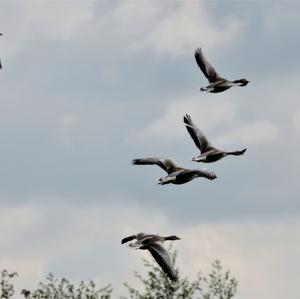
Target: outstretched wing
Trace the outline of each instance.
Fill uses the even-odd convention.
[[[198,127],[194,125],[194,124],[190,116],[191,115],[186,114],[184,117],[184,122],[189,133],[195,144],[199,149],[201,153],[208,151],[209,149],[213,149],[213,147],[206,137]]]
[[[207,61],[202,52],[201,48],[197,48],[194,53],[195,58],[197,63],[199,67],[210,83],[213,83],[223,78],[220,77],[211,64]]]
[[[157,165],[167,172],[169,174],[179,169],[179,168],[171,159],[159,158],[143,158],[139,159],[134,159],[132,160],[132,164],[137,165]]]
[[[162,269],[172,281],[176,281],[177,280],[177,276],[175,271],[171,262],[171,260],[167,251],[163,246],[158,243],[154,243],[147,247],[151,254]]]
[[[204,170],[200,170],[196,169],[194,170],[186,169],[185,171],[181,173],[178,177],[180,176],[184,177],[187,181],[192,179],[196,177],[203,177],[207,179],[212,180],[216,179],[217,177],[214,172],[212,172]]]
[[[214,172],[203,170],[192,170],[192,174],[193,172],[198,174],[200,176],[198,177],[203,177],[209,179],[209,180],[213,180],[217,178],[217,177]]]

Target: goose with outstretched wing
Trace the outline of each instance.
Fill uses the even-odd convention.
[[[156,165],[160,167],[169,174],[165,177],[158,179],[158,184],[162,185],[169,184],[184,184],[194,179],[199,177],[203,177],[212,180],[217,178],[215,174],[209,171],[197,169],[189,169],[178,166],[170,159],[162,158],[143,158],[137,159],[132,160],[132,164],[137,165]]]
[[[245,79],[241,79],[232,81],[225,79],[218,74],[214,68],[206,59],[202,52],[201,48],[197,48],[194,53],[194,54],[197,64],[205,76],[208,80],[210,84],[205,87],[201,87],[200,90],[212,93],[216,93],[224,91],[234,86],[246,86],[249,82],[249,81]]]
[[[198,156],[193,158],[192,161],[200,162],[204,162],[208,163],[217,161],[229,155],[234,155],[236,156],[245,154],[246,148],[242,150],[238,151],[234,151],[228,152],[217,149],[210,143],[206,137],[198,127],[194,124],[190,115],[186,114],[183,119],[187,130],[196,145],[200,151],[200,155]]]
[[[163,246],[163,242],[169,240],[173,241],[174,240],[179,240],[180,238],[174,235],[170,236],[164,237],[157,235],[152,234],[138,233],[139,234],[129,236],[122,239],[121,243],[123,244],[133,240],[137,240],[135,242],[129,243],[130,247],[143,250],[148,250],[161,268],[172,281],[177,281],[177,274],[173,266],[169,255],[167,251]]]

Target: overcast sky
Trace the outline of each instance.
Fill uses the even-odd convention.
[[[120,244],[121,237],[141,231],[163,235],[176,234],[183,239],[173,244],[179,252],[178,265],[183,275],[194,277],[199,270],[206,271],[213,260],[219,258],[239,281],[237,299],[298,299],[300,233],[299,141],[300,125],[300,59],[300,2],[278,1],[217,2],[177,1],[129,1],[111,2],[89,1],[0,1],[0,53],[3,69],[0,73],[1,96],[0,101],[0,268],[19,272],[18,288],[32,288],[50,272],[72,280],[93,279],[102,286],[112,282],[115,296],[127,293],[122,283],[129,280],[134,284],[133,270],[143,270],[141,257],[148,257],[147,253],[132,251]],[[160,168],[131,166],[130,159],[149,156],[171,157],[181,165],[193,168],[207,168],[217,173],[218,179],[214,181],[198,179],[181,186],[171,185],[159,186],[155,180],[165,174]],[[248,149],[243,157],[230,157],[209,165],[190,161],[199,153],[182,122],[184,113],[189,113],[215,146],[225,150]],[[229,79],[247,78],[251,83],[243,88],[233,88],[221,94],[204,94],[198,89],[208,83],[195,63],[193,52],[199,45],[220,74]]]

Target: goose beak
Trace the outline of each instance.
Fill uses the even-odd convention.
[[[162,179],[160,178],[161,179],[157,179],[157,183],[158,185],[162,185]]]

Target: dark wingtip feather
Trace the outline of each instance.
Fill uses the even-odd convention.
[[[195,130],[194,124],[190,115],[188,114],[187,113],[184,117],[184,123],[186,127],[190,134],[194,134],[190,131],[191,129]],[[192,138],[194,139],[193,135]]]
[[[186,113],[183,118],[184,120],[185,122],[189,116],[190,115]]]
[[[169,279],[173,282],[176,282],[178,280],[178,276],[177,275],[173,275],[170,273],[165,273]]]
[[[184,118],[184,123],[186,123],[186,124],[192,121],[191,118],[192,117],[188,114],[185,114],[183,120]]]
[[[197,55],[202,53],[202,51],[200,47],[199,47],[195,49],[194,54]]]
[[[208,178],[211,180],[213,180],[217,178],[216,174],[214,172],[210,172]]]

